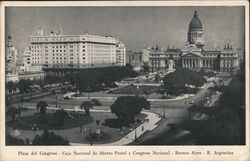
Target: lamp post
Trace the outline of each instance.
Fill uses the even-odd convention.
[[[90,128],[89,132],[90,142],[91,147],[93,143],[92,142],[92,128]]]
[[[165,112],[166,108],[165,101],[164,103],[164,113],[163,118],[167,117],[166,116],[166,110]]]
[[[90,101],[90,92],[91,88],[88,86],[87,90],[88,94],[88,98]]]
[[[134,141],[137,141],[137,132],[136,121],[135,124],[135,129],[134,127],[135,131],[135,137]]]
[[[38,126],[35,124],[33,124],[32,127],[32,131],[34,131],[34,139],[36,135],[36,131],[39,130]]]
[[[104,96],[105,89],[104,91],[105,87],[105,83],[100,84],[102,85],[103,91],[103,98]]]
[[[137,89],[137,96],[139,96],[139,87],[138,83],[136,87]]]

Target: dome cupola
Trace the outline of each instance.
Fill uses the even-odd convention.
[[[192,19],[189,24],[189,31],[196,30],[202,30],[202,24],[199,18],[198,19],[197,11],[195,11]]]
[[[188,36],[187,41],[188,39],[187,45],[192,45],[190,46],[194,45],[198,48],[199,48],[203,49],[204,45],[203,32],[202,28],[202,24],[199,18],[198,19],[197,11],[195,11],[192,19],[189,24]]]

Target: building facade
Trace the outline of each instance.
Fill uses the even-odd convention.
[[[230,71],[236,68],[239,68],[239,55],[233,47],[229,44],[225,45],[225,47],[221,49],[215,49],[211,50],[211,49],[208,50],[204,48],[205,46],[204,39],[203,35],[204,35],[201,22],[196,11],[195,10],[193,17],[190,22],[187,34],[187,38],[186,49],[180,49],[170,48],[168,47],[167,51],[162,49],[157,46],[154,48],[148,49],[149,53],[149,66],[151,71],[162,70],[168,69],[169,60],[172,60],[174,67],[180,66],[184,68],[188,68],[196,70],[204,69],[222,71]]]
[[[138,71],[142,69],[143,64],[142,59],[142,53],[141,51],[137,51],[133,52],[132,51],[128,51],[126,55],[127,58],[126,59],[128,64],[132,65],[134,70]]]
[[[6,73],[12,74],[16,74],[17,72],[17,51],[12,44],[12,40],[11,36],[8,36],[8,40],[5,51],[5,67],[6,67],[5,69]]]
[[[28,66],[32,64],[31,61],[32,63],[31,58],[32,58],[31,55],[31,47],[26,47],[23,54],[23,64]]]
[[[126,49],[125,45],[121,42],[117,41],[116,48],[116,63],[121,66],[125,66],[126,64]]]
[[[18,75],[18,79],[21,80],[37,80],[44,79],[45,75],[43,71],[38,71],[34,72],[27,72],[19,73]]]
[[[56,33],[51,31],[50,35],[43,35],[42,30],[38,30],[36,34],[31,36],[30,40],[31,56],[31,63],[37,65],[42,65],[44,69],[45,67],[54,68],[78,68],[91,67],[96,65],[105,64],[107,65],[120,63],[120,64],[124,65],[124,57],[123,55],[125,48],[124,44],[120,42],[116,39],[110,36],[101,36],[91,35],[87,33],[82,35],[67,35],[63,34],[62,28]],[[117,60],[117,52],[119,58]]]

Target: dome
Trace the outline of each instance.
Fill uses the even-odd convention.
[[[202,30],[202,24],[199,18],[198,19],[197,11],[195,11],[192,19],[189,24],[189,31],[195,30],[199,29],[197,30]]]

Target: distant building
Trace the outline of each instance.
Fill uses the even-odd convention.
[[[6,73],[12,74],[16,74],[17,72],[17,68],[16,70],[17,64],[17,51],[12,44],[12,40],[11,36],[8,36],[8,40],[7,45],[5,51],[5,64],[6,70],[5,68]]]
[[[18,82],[19,80],[18,74],[16,73],[12,74],[14,73],[6,73],[5,77],[5,81],[8,82]]]
[[[177,48],[176,50],[174,47],[170,49],[169,46],[167,50],[163,50],[163,49],[156,46],[155,48],[151,48],[152,49],[148,50],[149,52],[149,62],[150,70],[153,71],[167,69],[168,66],[168,62],[171,58],[173,61],[173,66],[174,68],[179,65],[181,50]]]
[[[18,66],[18,80],[23,80],[21,79],[30,80],[35,80],[44,79],[45,75],[44,71],[42,70],[42,66],[40,65],[35,65],[37,64],[32,65],[31,58],[31,52],[30,47],[26,47],[24,52],[22,62],[20,66]]]
[[[26,47],[23,55],[23,64],[26,66],[30,66],[32,64],[31,61],[31,48],[30,47]]]
[[[161,49],[157,45],[155,48],[147,49],[149,53],[149,65],[151,71],[160,70],[164,70],[168,68],[168,63],[172,60],[174,67],[180,66],[184,68],[188,68],[197,70],[201,69],[205,69],[223,71],[230,71],[234,69],[239,68],[239,54],[233,49],[232,45],[228,44],[222,49],[218,49],[208,50],[204,48],[205,44],[204,42],[202,24],[200,20],[196,11],[195,11],[192,19],[189,24],[189,27],[187,35],[187,40],[186,49],[170,48],[166,50]]]
[[[33,72],[27,72],[19,73],[18,75],[18,79],[20,80],[24,79],[22,80],[35,80],[44,79],[45,76],[44,71],[37,71]]]
[[[117,42],[116,47],[116,63],[121,66],[125,66],[126,64],[126,49],[125,45],[121,42]]]
[[[149,52],[150,48],[150,47],[145,48],[147,47],[143,48],[142,49],[142,54],[141,58],[142,56],[141,60],[144,64],[149,62],[149,56],[150,50]]]
[[[45,68],[85,68],[87,67],[117,65],[124,65],[125,60],[124,59],[124,52],[126,52],[126,49],[123,43],[120,42],[116,39],[110,36],[101,36],[91,35],[87,33],[82,35],[64,35],[61,27],[57,32],[51,31],[50,35],[44,35],[42,30],[38,29],[36,33],[30,37],[31,61],[32,65],[41,65]]]
[[[133,66],[134,69],[139,71],[140,69],[141,71],[142,64],[143,66],[142,57],[142,53],[141,51],[137,51],[133,52],[132,51],[128,51],[127,53],[127,57],[126,60],[127,58],[127,63]]]

